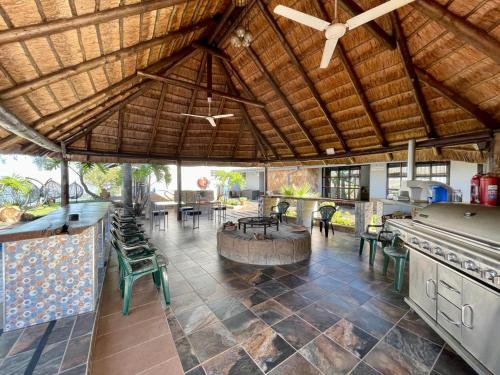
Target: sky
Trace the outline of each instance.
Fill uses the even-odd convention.
[[[44,184],[50,177],[58,183],[60,180],[60,170],[48,171],[39,170],[33,162],[33,158],[25,155],[0,155],[0,176],[6,176],[18,175],[24,177],[29,177],[38,180]],[[182,167],[182,186],[183,190],[198,190],[197,183],[198,178],[202,177],[206,177],[211,181],[211,171],[219,169],[229,170],[238,168],[202,167]],[[167,189],[170,191],[175,191],[177,186],[176,177],[176,166],[171,164],[170,169],[172,180]],[[69,183],[78,182],[78,176],[70,169]],[[164,185],[156,189],[165,189]],[[216,186],[209,186],[210,190]]]

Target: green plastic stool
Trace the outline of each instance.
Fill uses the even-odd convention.
[[[393,241],[391,246],[387,246],[383,248],[384,259],[383,268],[383,274],[386,276],[390,258],[394,263],[394,282],[393,286],[396,291],[401,292],[403,286],[406,261],[409,259],[409,252],[404,247],[398,246],[399,238],[396,234]]]
[[[370,228],[383,228],[383,225],[368,225],[365,232],[360,235],[360,238],[359,256],[361,256],[363,252],[364,246],[365,241],[368,241],[370,245],[369,264],[373,266],[376,254],[377,244],[379,237],[379,233],[369,232]]]

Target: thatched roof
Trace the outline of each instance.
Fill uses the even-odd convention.
[[[101,161],[142,160],[250,164],[264,161],[283,164],[329,162],[363,162],[403,158],[406,140],[415,138],[422,149],[421,157],[482,161],[485,155],[472,145],[487,141],[500,122],[500,2],[484,0],[420,0],[345,34],[327,70],[318,68],[325,39],[322,34],[276,15],[271,10],[278,4],[285,4],[327,20],[333,19],[333,1],[249,1],[245,8],[235,7],[230,0],[84,1],[0,0],[0,104],[28,127],[28,138],[43,136],[40,141],[61,144],[71,158]],[[212,113],[234,113],[235,117],[219,120],[215,129],[202,119],[184,117],[181,113],[204,115],[208,113],[207,92],[192,85],[207,86],[207,56],[213,56],[212,70],[213,92]],[[47,154],[45,148],[0,128],[0,151],[33,154]],[[339,0],[340,20],[380,4],[382,0]],[[255,38],[250,48],[234,48],[228,38],[238,24],[248,25]],[[335,159],[325,156],[325,150],[332,147],[336,150]],[[138,72],[161,77],[152,80]]]

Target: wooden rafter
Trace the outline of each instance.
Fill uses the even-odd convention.
[[[234,158],[236,157],[236,153],[239,145],[241,141],[242,134],[244,129],[242,128],[244,128],[242,122],[241,124],[240,122],[239,127],[237,142],[234,144],[233,148],[232,157]]]
[[[338,55],[350,79],[367,116],[368,117],[375,134],[381,146],[387,146],[387,142],[382,130],[380,123],[377,118],[367,98],[361,83],[352,65],[349,60],[345,51],[340,41],[336,46]]]
[[[210,157],[213,150],[213,147],[215,140],[217,134],[218,126],[217,126],[213,128],[207,154],[207,158],[211,158]],[[221,101],[216,114],[218,115],[221,114],[225,105],[226,99],[221,97]],[[221,124],[220,123],[220,119],[216,120],[215,120],[217,125]]]
[[[148,155],[150,154],[155,140],[160,120],[161,115],[165,100],[165,98],[167,90],[167,84],[163,83],[162,86],[158,104],[157,106],[156,113],[153,123],[151,137],[149,141],[148,147],[147,151]]]
[[[19,119],[13,114],[0,104],[0,127],[22,138],[26,139],[35,144],[45,149],[56,152],[61,153],[61,147],[46,137],[42,135]]]
[[[280,158],[274,147],[270,144],[253,122],[249,114],[247,109],[243,103],[238,103],[243,116],[253,135],[260,147],[261,147],[262,156],[266,156],[265,148],[270,149],[274,157],[278,159]],[[222,62],[222,60],[219,60],[223,72],[227,82],[229,92],[236,93],[238,92],[231,79],[230,74],[226,67]]]
[[[310,78],[288,42],[283,32],[282,32],[274,18],[265,5],[261,0],[257,0],[257,3],[261,11],[268,23],[274,31],[283,47],[290,59],[292,64],[299,73],[303,81],[306,85],[311,93],[323,115],[339,141],[343,150],[348,151],[348,147],[336,123],[332,117],[324,101]]]
[[[245,50],[250,56],[252,60],[255,64],[261,73],[261,74],[272,88],[275,94],[279,97],[302,132],[313,148],[316,154],[321,154],[321,150],[314,138],[309,131],[302,122],[297,112],[293,107],[286,96],[281,90],[279,86],[263,64],[261,60],[253,50],[251,46],[245,49]]]
[[[437,2],[433,0],[420,0],[411,3],[412,6],[430,18],[437,22],[447,30],[451,32],[458,38],[469,44],[491,58],[498,64],[500,64],[500,42],[486,32],[466,20],[459,17]]]
[[[167,35],[159,37],[143,42],[134,45],[105,55],[88,60],[73,66],[67,67],[57,71],[0,91],[0,99],[3,100],[19,96],[30,92],[45,86],[71,77],[114,62],[119,61],[140,51],[148,49],[161,44],[172,42],[176,38],[180,36],[206,27],[213,24],[213,20],[209,19],[200,22],[195,25],[178,30]]]
[[[415,67],[418,77],[433,89],[459,107],[470,114],[489,129],[497,129],[500,127],[500,123],[497,121],[487,113],[464,97],[458,94],[442,83],[438,81],[423,69]]]
[[[98,25],[112,20],[139,14],[148,12],[185,3],[185,0],[148,0],[140,3],[129,5],[124,5],[109,9],[67,18],[58,19],[38,24],[27,25],[9,29],[0,32],[0,45],[13,42],[18,42],[38,37],[48,36],[54,34],[91,25]]]
[[[374,21],[372,21],[364,25],[364,26],[368,28],[379,41],[387,47],[391,49],[396,49],[396,42],[394,38],[384,31],[385,30]],[[340,0],[340,3],[346,11],[347,11],[353,16],[363,13],[365,10],[358,5],[352,0]]]
[[[398,48],[407,77],[412,89],[415,100],[423,121],[426,133],[428,138],[435,138],[436,134],[435,133],[433,122],[424,97],[418,76],[417,75],[413,63],[412,58],[407,46],[406,39],[399,21],[399,18],[396,12],[391,12],[390,15],[393,29],[396,37]]]
[[[218,49],[208,45],[198,42],[193,42],[192,45],[194,48],[205,52],[211,55],[227,61],[230,61],[230,57],[224,52]]]
[[[123,135],[125,123],[125,113],[124,109],[120,109],[122,110],[119,110],[118,119],[118,123],[117,142],[117,152],[120,152],[122,147],[123,139]],[[92,133],[91,131],[90,134]]]
[[[183,147],[184,142],[187,132],[191,117],[186,115],[182,129],[177,150],[177,154],[181,154],[180,153]],[[202,87],[200,85],[202,79],[205,66],[206,57],[206,53],[203,52],[196,80],[196,86]],[[192,87],[193,91],[192,92],[191,100],[186,113],[191,115],[195,103],[199,88],[197,87]]]
[[[284,134],[271,117],[266,109],[262,108],[261,110],[266,120],[280,139],[286,146],[295,158],[297,155],[292,144],[288,140]],[[247,95],[255,99],[255,97],[240,75],[230,62],[229,63],[222,61],[223,64],[230,77],[234,77],[238,83],[243,89]]]
[[[266,162],[266,160],[256,160],[252,158],[229,158],[225,157],[208,159],[205,157],[181,157],[161,155],[150,155],[127,153],[104,152],[94,151],[86,151],[79,149],[67,148],[67,154],[72,155],[85,155],[103,157],[123,158],[124,160],[137,159],[157,160],[166,161],[175,161],[180,160],[206,163],[212,161],[217,163],[224,162],[247,163]],[[417,149],[423,149],[435,147],[440,147],[486,142],[491,141],[492,137],[492,132],[488,130],[487,130],[472,133],[424,140],[415,142]],[[407,148],[407,143],[402,143],[397,145],[393,145],[383,148],[378,147],[372,149],[352,150],[347,153],[340,153],[332,155],[301,156],[297,158],[291,157],[287,157],[275,161],[282,162],[294,162],[317,161],[341,159],[352,157],[381,154],[391,152],[405,151]]]
[[[224,97],[230,100],[247,104],[259,107],[264,107],[264,104],[258,101],[231,94],[221,91],[214,89],[210,90],[206,87],[199,84],[195,84],[190,82],[156,75],[143,72],[138,72],[138,75],[151,79],[190,89],[203,90],[201,91],[210,92],[218,96]]]

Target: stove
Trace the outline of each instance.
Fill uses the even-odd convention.
[[[443,203],[430,205],[418,211],[413,220],[401,219],[389,219],[386,224],[387,229],[399,235],[409,253],[409,296],[405,300],[466,362],[480,374],[500,374],[500,360],[497,343],[500,332],[498,321],[500,314],[500,207],[490,207],[475,205]]]
[[[406,219],[388,219],[387,224],[388,229],[399,234],[401,238],[408,246],[436,259],[452,268],[464,273],[477,280],[495,289],[500,290],[500,207],[494,207],[459,204],[441,203],[443,204],[433,204],[419,211],[414,220]]]

